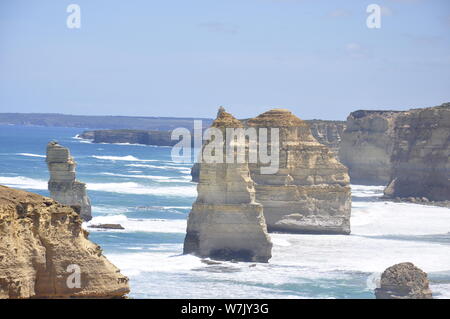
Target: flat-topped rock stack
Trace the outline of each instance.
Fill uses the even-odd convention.
[[[254,184],[250,176],[247,162],[243,163],[226,163],[225,158],[226,143],[223,143],[224,153],[220,163],[209,163],[203,159],[199,166],[198,196],[189,215],[186,236],[184,244],[184,254],[191,253],[201,257],[209,257],[215,259],[266,262],[271,258],[272,243],[268,234],[263,212],[263,206],[256,202]],[[223,134],[224,140],[226,136],[226,128],[241,128],[243,124],[230,114],[220,109],[217,118],[211,126],[220,130]],[[209,140],[203,144],[203,150],[213,141]]]
[[[337,155],[327,147],[319,143],[312,135],[308,124],[297,117],[287,110],[281,109],[273,109],[247,121],[248,127],[255,127],[258,131],[262,128],[279,128],[279,168],[276,174],[262,174],[260,169],[263,165],[259,161],[255,164],[249,164],[251,176],[255,182],[256,196],[256,201],[263,205],[268,231],[274,231],[296,233],[349,234],[350,228],[351,196],[347,168],[338,161]]]
[[[375,294],[377,299],[432,299],[432,293],[429,287],[429,281],[426,273],[411,263],[403,263],[397,264],[386,269],[381,276],[380,288],[375,289]]]
[[[47,144],[47,157],[46,159],[50,175],[50,179],[48,183],[48,188],[52,198],[65,205],[72,206],[80,215],[85,221],[92,219],[90,201],[87,195],[86,187],[85,183],[80,182],[76,180],[76,171],[75,173],[76,164],[68,149],[60,145],[57,142],[53,141]]]
[[[23,191],[0,186],[0,299],[9,298],[121,298],[129,292],[128,278],[122,275],[119,270],[103,256],[101,248],[88,240],[88,233],[82,229],[82,221],[79,215],[71,207],[62,205],[50,198]]]

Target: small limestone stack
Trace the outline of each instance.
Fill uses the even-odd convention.
[[[0,299],[9,298],[120,298],[129,293],[128,278],[122,275],[119,270],[103,256],[101,248],[87,239],[88,233],[81,228],[82,221],[77,213],[71,207],[62,205],[52,199],[31,193],[0,186]]]
[[[187,233],[184,244],[184,253],[221,260],[232,260],[266,262],[271,258],[272,243],[268,234],[263,212],[262,205],[255,202],[255,193],[254,184],[249,174],[248,163],[225,163],[225,157],[226,143],[222,143],[224,151],[222,163],[207,163],[204,158],[199,167],[199,173],[198,196],[189,215],[187,229]],[[226,139],[226,128],[242,128],[242,123],[220,108],[217,118],[213,123],[212,127],[219,129]],[[203,150],[210,144],[211,140],[204,142]]]
[[[249,164],[252,179],[256,184],[256,201],[262,204],[264,208],[264,214],[269,231],[276,231],[294,233],[350,234],[351,196],[347,168],[338,161],[337,155],[327,147],[319,143],[312,135],[308,124],[285,109],[275,109],[264,113],[255,118],[248,120],[248,127],[255,127],[258,131],[262,128],[279,128],[279,168],[276,174],[262,174],[260,168],[264,165],[259,161],[255,164]]]
[[[429,287],[429,282],[426,273],[412,264],[413,263],[402,263],[395,265],[388,268],[384,271],[381,278],[380,287],[375,290],[376,299],[432,299],[432,293]]]
[[[75,172],[76,164],[68,149],[60,145],[56,142],[52,141],[47,146],[47,163],[50,174],[50,179],[48,183],[48,188],[52,198],[65,205],[72,206],[79,211],[81,218],[86,221],[92,220],[90,200],[87,195],[86,187],[85,183],[77,181]]]

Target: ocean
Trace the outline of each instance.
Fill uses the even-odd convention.
[[[373,291],[384,269],[396,263],[410,261],[428,273],[433,294],[437,298],[450,298],[450,209],[406,203],[387,202],[379,200],[383,187],[352,185],[352,232],[351,236],[337,235],[309,235],[271,234],[274,245],[270,262],[266,264],[224,262],[213,265],[204,264],[198,257],[182,254],[187,217],[196,195],[196,184],[190,181],[190,165],[171,162],[170,147],[159,147],[123,144],[94,144],[76,137],[83,129],[18,126],[0,126],[0,184],[48,196],[47,181],[49,177],[45,161],[46,145],[52,139],[69,148],[77,163],[77,178],[86,183],[93,208],[93,220],[83,225],[90,233],[89,239],[101,246],[107,258],[117,266],[130,280],[131,298],[374,298]],[[120,223],[126,230],[95,230],[86,226],[100,223]]]

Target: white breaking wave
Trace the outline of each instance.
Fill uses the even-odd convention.
[[[351,193],[353,197],[379,197],[383,196],[383,193],[385,186],[376,186],[356,185],[351,185]]]
[[[171,186],[167,187],[149,186],[133,182],[125,182],[121,183],[87,183],[87,190],[98,191],[127,194],[146,195],[165,196],[182,197],[195,197],[197,194],[195,185],[189,186]]]
[[[183,219],[139,219],[129,218],[124,215],[108,215],[106,216],[97,216],[88,222],[83,224],[86,227],[91,225],[102,224],[119,224],[123,226],[126,230],[112,230],[110,231],[141,232],[168,233],[185,233],[187,221]],[[105,231],[92,228],[86,228],[92,231]]]
[[[0,184],[11,187],[15,188],[26,189],[43,190],[47,190],[48,188],[48,184],[46,180],[42,180],[19,176],[12,177],[0,176]]]
[[[16,155],[31,157],[45,158],[47,156],[38,154],[26,153],[17,153]]]
[[[191,173],[190,168],[191,167],[181,166],[176,166],[164,165],[158,166],[160,165],[141,164],[128,164],[125,166],[132,167],[151,168],[157,169],[170,170],[178,170],[182,173],[189,174]]]
[[[121,174],[105,172],[104,172],[99,174],[102,174],[100,175],[112,176],[130,178],[142,179],[146,179],[153,180],[159,182],[171,182],[186,183],[190,183],[190,181],[188,178],[184,178],[184,175],[182,179],[174,177],[163,176],[147,175],[141,175]]]
[[[150,161],[155,161],[153,160],[142,160],[135,157],[131,155],[123,156],[100,156],[94,155],[91,157],[98,159],[104,160],[119,161],[145,161],[143,162]]]

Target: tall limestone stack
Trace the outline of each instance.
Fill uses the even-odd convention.
[[[279,154],[279,168],[277,174],[262,174],[260,169],[263,165],[259,162],[255,164],[249,164],[251,175],[256,184],[256,200],[263,205],[267,226],[270,231],[301,233],[340,234],[350,234],[351,196],[347,168],[338,161],[337,155],[327,147],[319,143],[312,135],[308,124],[297,117],[287,110],[281,109],[273,109],[247,121],[248,125],[257,129],[266,128],[279,128],[280,149]]]
[[[333,151],[338,154],[341,141],[341,137],[346,127],[346,121],[339,121],[317,120],[308,120],[304,122],[306,122],[309,124],[312,135],[316,138],[318,142],[328,147]]]
[[[416,109],[401,113],[397,118],[395,125],[395,138],[391,161],[392,167],[391,181],[385,191],[386,197],[398,197],[402,198],[413,197],[426,198],[433,201],[439,201],[450,200],[450,102],[436,107]]]
[[[393,111],[368,111],[360,110],[351,113],[347,119],[347,126],[343,133],[339,151],[339,157],[342,163],[348,167],[351,180],[353,184],[376,185],[385,185],[389,182],[392,171],[391,155],[393,150],[395,133],[394,128],[395,121],[401,112]]]
[[[432,299],[432,293],[429,287],[429,281],[426,273],[412,264],[412,263],[407,262],[403,263],[397,264],[386,269],[381,276],[380,288],[375,289],[375,294],[377,299]]]
[[[76,164],[68,149],[60,145],[56,142],[53,141],[47,144],[47,163],[50,174],[50,179],[48,183],[48,188],[52,198],[53,198],[62,204],[77,207],[76,209],[80,211],[80,216],[86,221],[92,220],[90,200],[87,195],[85,183],[77,181],[75,172]]]
[[[271,258],[272,243],[268,234],[263,212],[263,206],[255,202],[255,193],[254,184],[250,176],[247,163],[225,163],[225,157],[226,143],[223,143],[224,154],[222,163],[207,163],[204,158],[199,166],[200,178],[197,188],[198,196],[189,215],[187,229],[187,233],[184,244],[184,254],[192,253],[201,257],[209,257],[215,259],[266,262]],[[211,126],[221,130],[225,140],[226,134],[226,128],[240,128],[243,124],[221,108],[216,119]],[[213,141],[209,140],[204,143],[203,150]]]
[[[129,293],[128,278],[122,275],[119,270],[103,256],[101,248],[87,239],[88,233],[82,229],[82,221],[77,213],[70,207],[62,205],[52,199],[31,193],[0,186],[0,299],[9,298],[120,298]]]

